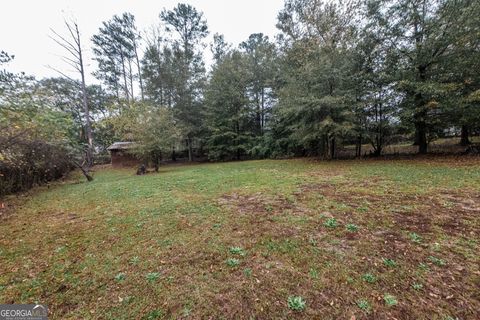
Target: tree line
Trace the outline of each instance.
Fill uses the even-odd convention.
[[[2,70],[0,83],[1,127],[0,154],[3,165],[17,163],[16,157],[24,157],[26,153],[20,146],[39,141],[63,151],[89,171],[94,153],[98,158],[113,141],[136,141],[138,157],[157,164],[163,158],[186,156],[190,161],[200,156],[215,160],[295,156],[318,156],[335,159],[341,147],[355,145],[355,156],[365,155],[364,144],[370,144],[372,155],[381,155],[387,145],[401,141],[410,141],[418,147],[418,153],[427,153],[431,141],[452,134],[461,134],[461,143],[467,145],[480,128],[480,2],[472,0],[352,0],[348,1],[286,0],[277,20],[278,34],[274,40],[261,33],[252,34],[237,46],[228,43],[222,34],[216,32],[211,43],[205,42],[210,32],[204,13],[186,3],[160,12],[158,24],[145,31],[140,31],[132,13],[117,14],[101,25],[89,43],[84,38],[81,46],[79,26],[67,21],[65,32],[54,30],[51,37],[65,49],[65,61],[79,71],[79,77],[64,76],[40,80]],[[96,64],[96,70],[84,70],[81,51],[87,44],[91,46]],[[85,84],[85,72],[94,74],[99,84]],[[5,66],[12,57],[2,51],[0,63]],[[205,63],[205,53],[209,49],[213,58],[209,67]]]

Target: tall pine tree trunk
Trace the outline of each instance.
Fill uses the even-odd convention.
[[[144,101],[144,90],[142,74],[141,70],[141,66],[137,50],[137,44],[135,40],[133,40],[134,52],[136,60],[137,67],[138,73],[139,81],[141,96],[142,101]]]
[[[415,133],[415,142],[418,146],[418,152],[421,154],[426,154],[428,150],[427,151],[428,146],[427,137],[427,127],[425,119],[426,111],[427,110],[423,110],[423,111],[418,112],[414,115]]]
[[[460,145],[463,146],[467,146],[471,144],[470,140],[469,139],[469,130],[468,126],[464,125],[462,125],[461,130],[461,138]]]
[[[362,135],[359,135],[357,139],[356,148],[356,157],[361,157],[362,147]]]
[[[331,139],[330,148],[330,159],[335,159],[336,157],[336,140],[334,135]]]
[[[266,88],[262,87],[261,100],[261,123],[260,121],[261,127],[261,133],[263,134],[265,123],[265,89]]]
[[[189,163],[190,162],[194,161],[193,160],[193,155],[192,140],[190,136],[188,134],[187,138],[188,152]]]
[[[124,83],[124,91],[126,98],[128,104],[130,104],[130,100],[129,93],[127,77],[126,72],[125,60],[124,56],[123,51],[120,51],[121,55],[121,59],[122,71]]]
[[[426,102],[421,92],[417,92],[414,97],[415,109],[416,111],[414,115],[415,135],[415,144],[417,144],[419,149],[418,150],[420,154],[426,154],[428,150],[427,133],[427,125],[426,121],[427,115]],[[418,78],[421,83],[426,81],[426,66],[420,66],[417,68],[418,74]]]
[[[236,137],[235,142],[237,147],[236,150],[236,160],[240,160],[241,154],[239,146],[238,148],[239,143],[240,129],[240,124],[238,120],[235,123],[235,127]],[[237,110],[237,115],[238,113],[238,108]]]
[[[321,145],[321,153],[324,159],[328,159],[329,155],[329,139],[328,134],[325,134],[323,137]]]
[[[255,119],[257,127],[258,135],[261,135],[262,130],[261,117],[261,107],[260,98],[258,92],[255,92],[256,109],[256,119]]]
[[[134,102],[134,85],[133,87],[134,81],[133,76],[132,63],[130,57],[128,60],[128,65],[129,79],[130,91],[130,95],[132,99],[132,102]]]

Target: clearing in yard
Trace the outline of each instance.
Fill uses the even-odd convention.
[[[179,318],[208,319],[286,319],[290,318],[351,319],[474,319],[480,318],[480,272],[479,250],[480,228],[480,158],[443,158],[323,162],[308,160],[257,161],[161,167],[160,173],[137,177],[131,169],[97,169],[94,182],[88,183],[77,177],[47,188],[39,188],[29,194],[5,199],[8,206],[0,221],[0,303],[43,303],[49,307],[51,319],[99,318],[104,319],[175,319]]]

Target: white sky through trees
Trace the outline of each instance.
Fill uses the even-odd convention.
[[[283,0],[195,0],[181,1],[163,0],[159,1],[139,0],[15,0],[11,1],[2,1],[0,9],[0,49],[16,56],[14,61],[8,64],[7,68],[11,71],[34,75],[38,78],[60,75],[46,66],[49,65],[63,72],[67,72],[72,69],[60,59],[66,53],[49,37],[51,28],[63,35],[67,32],[63,23],[64,17],[68,19],[73,17],[77,21],[82,34],[83,48],[86,54],[88,79],[90,83],[95,80],[91,74],[97,66],[92,59],[91,48],[92,44],[90,40],[93,34],[97,33],[102,22],[110,19],[115,14],[130,12],[135,16],[138,29],[145,32],[150,26],[159,22],[159,14],[163,8],[171,9],[179,2],[188,3],[203,12],[208,24],[210,34],[206,41],[210,43],[215,32],[224,34],[227,41],[236,45],[247,39],[250,34],[262,32],[272,38],[277,32],[275,27],[277,14],[283,6]],[[208,64],[211,59],[210,49],[206,47],[204,55]],[[68,73],[75,76],[73,72]]]

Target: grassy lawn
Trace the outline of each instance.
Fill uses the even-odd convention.
[[[28,196],[6,199],[14,208],[0,220],[0,303],[40,302],[48,305],[53,319],[99,318],[104,319],[172,319],[183,318],[206,319],[288,319],[307,318],[330,319],[410,319],[480,319],[480,158],[449,158],[387,161],[353,161],[321,162],[306,160],[256,161],[163,167],[158,175],[134,176],[134,170],[99,169],[92,184],[75,177],[62,184],[36,190]]]

